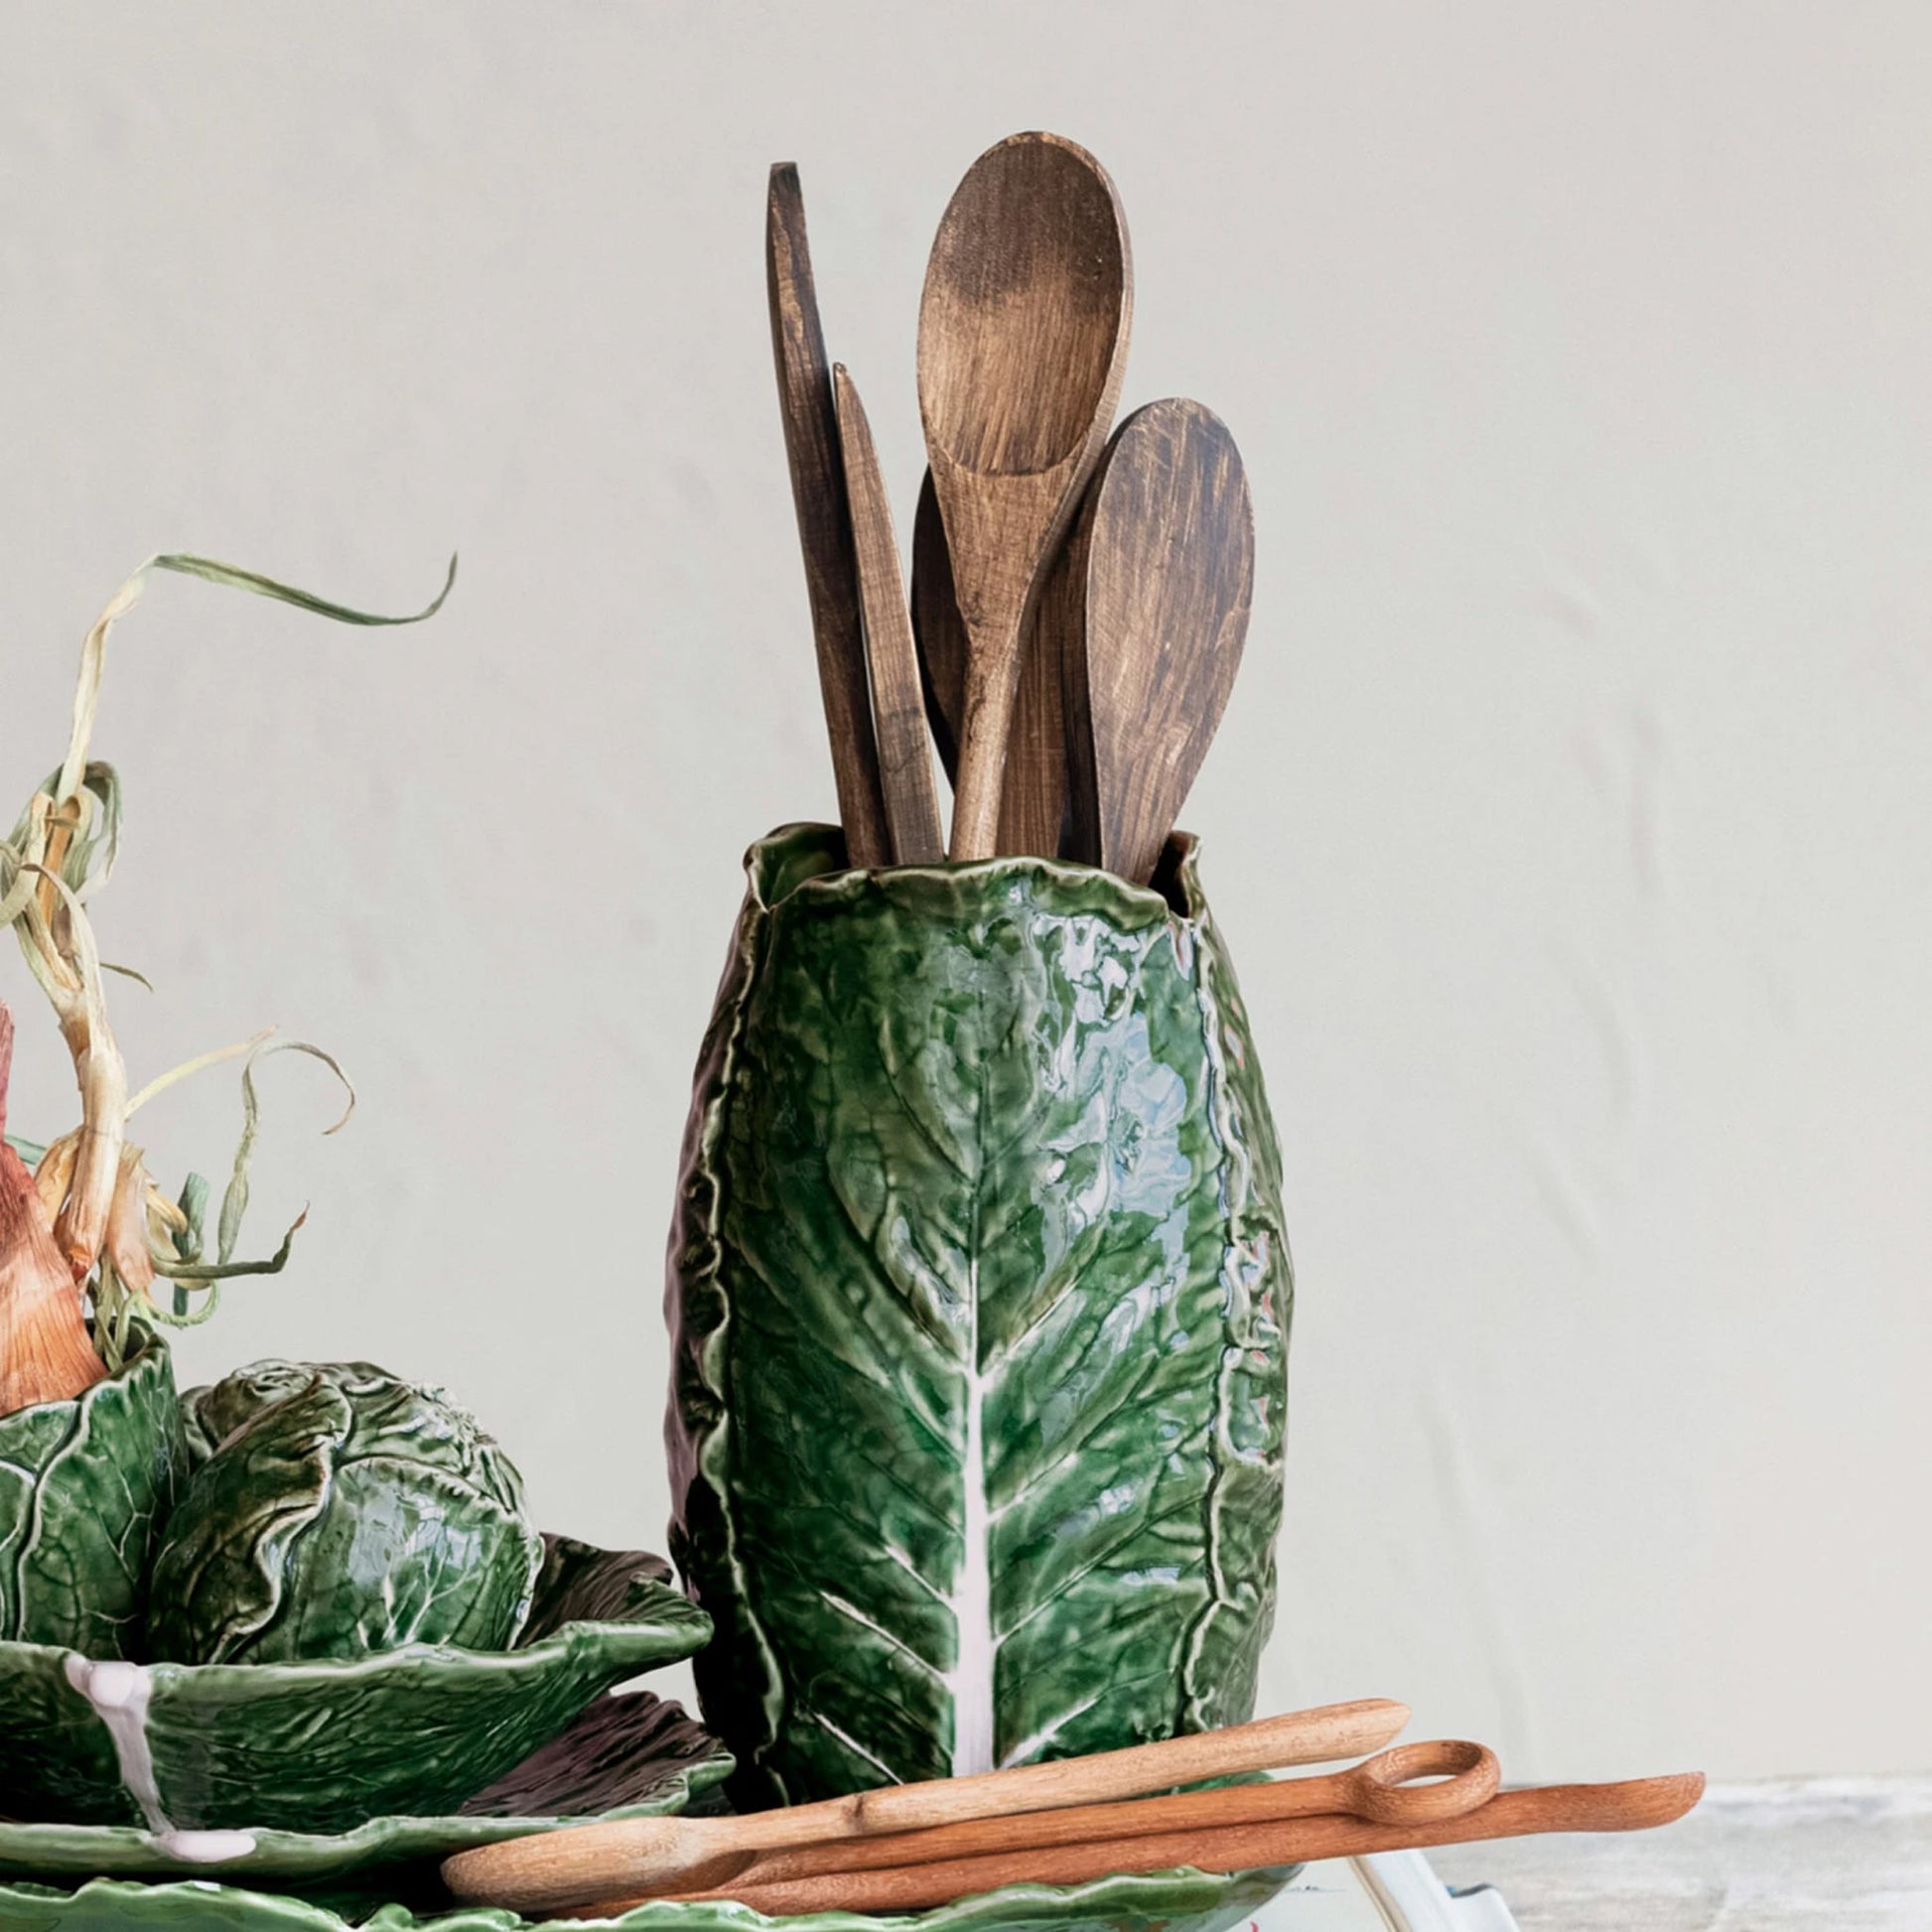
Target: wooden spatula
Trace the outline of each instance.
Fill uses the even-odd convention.
[[[869,698],[858,590],[831,379],[815,294],[796,166],[778,163],[770,172],[766,232],[768,306],[782,421],[816,646],[821,692],[849,863],[860,868],[890,864],[886,816]]]
[[[834,365],[834,387],[861,599],[882,785],[894,862],[900,865],[938,863],[945,857],[932,773],[916,654],[890,510],[868,418],[847,369]]]
[[[1240,457],[1223,422],[1199,403],[1170,398],[1147,406],[1126,419],[1103,455],[1067,547],[1070,584],[1081,614],[1068,632],[1063,685],[1074,857],[1146,885],[1221,719],[1245,643],[1255,555],[1249,490]]]

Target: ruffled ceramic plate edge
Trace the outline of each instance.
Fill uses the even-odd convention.
[[[1075,1887],[1014,1886],[891,1921],[840,1912],[771,1919],[735,1904],[651,1904],[616,1920],[551,1919],[552,1932],[877,1932],[883,1922],[901,1932],[1222,1932],[1256,1911],[1292,1879],[1299,1865],[1217,1875],[1186,1869],[1163,1873],[1115,1875]],[[0,1932],[135,1932],[219,1925],[223,1932],[348,1932],[349,1922],[321,1905],[287,1895],[253,1892],[203,1879],[150,1884],[100,1877],[70,1891],[29,1882],[0,1882]],[[360,1932],[512,1932],[528,1923],[507,1910],[469,1906],[422,1918],[391,1904],[358,1921]]]
[[[338,1835],[312,1835],[262,1829],[251,1833],[256,1849],[241,1859],[198,1869],[169,1857],[142,1828],[0,1821],[0,1884],[24,1879],[115,1876],[173,1880],[328,1880],[377,1866],[443,1857],[473,1846],[540,1833],[595,1819],[657,1816],[682,1812],[693,1799],[723,1783],[735,1766],[730,1753],[678,1705],[644,1693],[611,1694],[590,1708],[565,1734],[497,1782],[507,1784],[568,1743],[574,1732],[592,1732],[608,1717],[607,1730],[626,1723],[635,1735],[631,1748],[663,1753],[664,1775],[633,1800],[608,1805],[582,1804],[545,1812],[384,1817]]]
[[[536,1674],[570,1665],[588,1651],[615,1670],[636,1673],[687,1660],[711,1638],[711,1619],[675,1586],[666,1560],[645,1552],[607,1550],[546,1532],[544,1562],[529,1625],[511,1648],[476,1651],[449,1644],[413,1643],[355,1658],[259,1663],[190,1665],[158,1660],[147,1665],[158,1697],[232,1707],[305,1688],[381,1683],[395,1677],[421,1682],[448,1680],[479,1682]]]

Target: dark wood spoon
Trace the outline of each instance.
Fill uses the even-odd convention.
[[[1254,549],[1250,494],[1240,455],[1221,419],[1196,402],[1169,398],[1140,409],[1123,423],[1102,458],[1067,548],[1070,585],[1081,615],[1068,627],[1063,682],[1074,857],[1139,884],[1148,883],[1220,721],[1243,651],[1250,610]]]

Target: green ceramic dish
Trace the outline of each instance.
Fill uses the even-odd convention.
[[[382,1817],[336,1836],[263,1830],[242,1835],[249,1844],[235,1859],[192,1872],[235,1882],[310,1886],[411,1862],[437,1861],[463,1849],[599,1818],[651,1816],[680,1812],[727,1777],[733,1761],[713,1737],[677,1706],[641,1692],[599,1698],[569,1728],[448,1817]],[[0,1877],[73,1881],[96,1876],[183,1877],[186,1867],[146,1831],[135,1827],[10,1823],[0,1819]]]
[[[698,1070],[668,1267],[675,1376],[667,1434],[676,1510],[670,1552],[720,1632],[695,1665],[707,1721],[741,1761],[732,1796],[742,1808],[1105,1749],[1246,1719],[1274,1610],[1291,1287],[1276,1143],[1239,992],[1196,877],[1194,841],[1176,836],[1153,891],[1089,868],[1035,859],[853,872],[835,829],[792,826],[751,850],[747,896]]]
[[[1114,1876],[1071,1889],[1014,1886],[917,1915],[881,1920],[840,1912],[769,1919],[737,1905],[649,1904],[616,1920],[555,1919],[546,1924],[567,1932],[879,1932],[884,1925],[896,1932],[1222,1932],[1258,1909],[1293,1877],[1291,1868],[1218,1875],[1191,1871]],[[0,1884],[0,1932],[344,1932],[350,1924],[371,1932],[512,1932],[528,1922],[507,1911],[466,1907],[420,1917],[398,1903],[345,1917],[319,1901],[194,1882],[148,1886],[102,1878],[72,1891],[32,1883]]]
[[[417,1645],[368,1658],[258,1665],[101,1664],[52,1646],[0,1643],[0,1815],[82,1824],[147,1825],[154,1834],[274,1830],[322,1835],[345,1833],[383,1816],[449,1813],[566,1727],[598,1695],[632,1674],[692,1655],[710,1636],[710,1620],[674,1587],[663,1560],[637,1553],[608,1553],[564,1538],[548,1538],[533,1610],[517,1648],[495,1653]]]
[[[61,1646],[106,1660],[141,1653],[150,1551],[186,1471],[183,1423],[167,1345],[158,1335],[137,1330],[133,1350],[121,1370],[71,1401],[37,1404],[0,1419],[0,1641]],[[6,1782],[5,1757],[0,1756],[0,1790]]]

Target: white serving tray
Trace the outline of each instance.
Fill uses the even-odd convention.
[[[1487,1887],[1453,1897],[1438,1877],[1422,1853],[1411,1851],[1311,1863],[1250,1922],[1249,1932],[1519,1932],[1501,1894]]]

